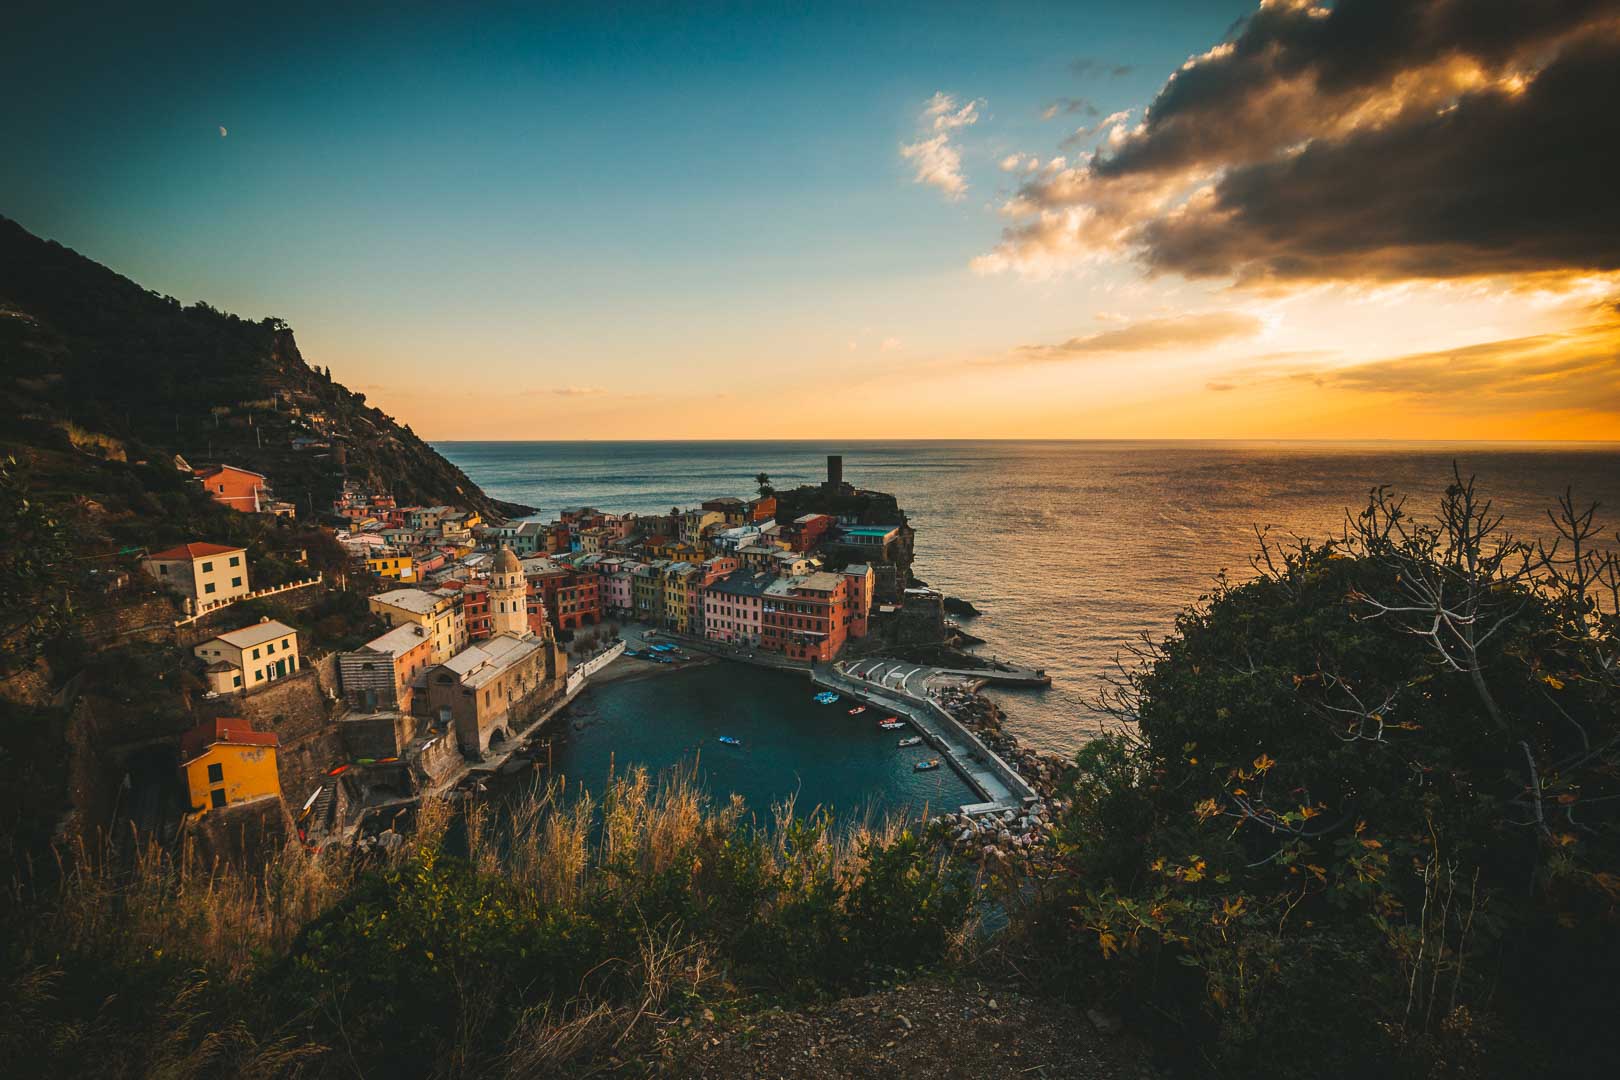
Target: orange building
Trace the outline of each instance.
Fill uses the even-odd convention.
[[[217,465],[194,470],[194,474],[214,501],[235,510],[252,513],[267,509],[272,500],[266,476],[258,473],[228,465]]]
[[[797,660],[827,662],[836,657],[849,635],[850,621],[848,614],[851,578],[826,572],[776,579],[764,591],[760,648]]]

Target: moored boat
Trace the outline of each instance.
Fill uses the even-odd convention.
[[[919,772],[935,770],[941,768],[941,761],[936,758],[925,761],[917,762],[914,766],[914,770]]]
[[[864,713],[867,708],[865,705],[858,705],[848,710],[849,715],[858,715]]]
[[[718,736],[718,741],[724,744],[734,746],[741,745],[741,741],[739,738],[727,735]]]
[[[902,748],[910,747],[920,745],[923,741],[921,736],[912,736],[900,739],[897,745]]]

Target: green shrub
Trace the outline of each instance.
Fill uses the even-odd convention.
[[[1614,1050],[1613,1026],[1602,1021],[1620,970],[1620,684],[1612,668],[1620,634],[1594,583],[1613,579],[1615,562],[1600,553],[1575,562],[1501,537],[1470,483],[1449,490],[1436,526],[1417,525],[1382,491],[1336,543],[1264,550],[1255,581],[1223,584],[1116,686],[1108,705],[1136,723],[1137,739],[1104,739],[1081,752],[1059,838],[1065,869],[1019,929],[1026,949],[1056,984],[1120,999],[1204,1070],[1307,1076],[1393,1069],[1414,1075],[1510,1062],[1531,1074],[1553,1060],[1596,1069]],[[1588,548],[1594,535],[1567,503],[1560,528]]]

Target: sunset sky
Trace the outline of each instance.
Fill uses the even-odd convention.
[[[9,16],[0,52],[0,212],[163,293],[293,324],[303,354],[429,438],[1123,437],[1620,439],[1620,2],[1268,4],[1140,0],[1134,3],[710,5],[677,15],[666,5],[390,5],[374,14],[132,5],[116,16],[56,3]]]

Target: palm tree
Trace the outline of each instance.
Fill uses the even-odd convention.
[[[755,481],[758,487],[758,492],[761,497],[766,497],[774,494],[774,489],[770,483],[770,478],[768,474],[762,471],[755,476]]]

